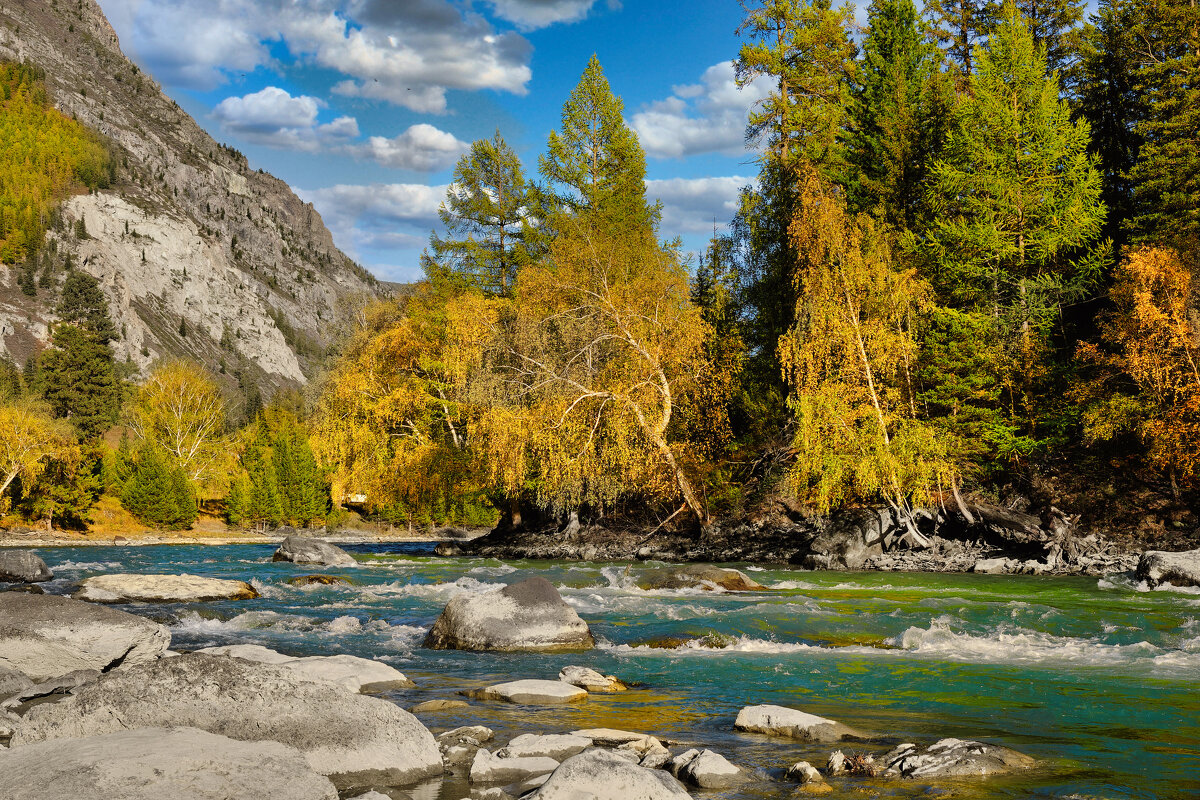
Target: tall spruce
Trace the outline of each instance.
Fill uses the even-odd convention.
[[[1013,0],[1017,10],[1023,17],[1035,44],[1044,48],[1047,72],[1059,72],[1060,84],[1069,89],[1073,86],[1074,67],[1079,58],[1081,41],[1080,25],[1083,19],[1086,0]],[[998,5],[994,8],[1003,16],[1003,5]]]
[[[477,287],[489,295],[508,296],[513,289],[518,269],[530,260],[529,191],[519,158],[497,131],[493,139],[475,141],[456,166],[447,195],[438,212],[447,234],[444,238],[435,233],[430,236],[430,251],[422,260],[426,274],[432,278],[443,276],[464,284]]]
[[[195,497],[183,470],[156,446],[146,445],[141,448],[137,455],[134,467],[121,489],[121,503],[131,513],[146,524],[165,529],[182,529],[190,526],[197,518]]]
[[[68,274],[63,286],[61,298],[56,308],[56,313],[63,322],[76,325],[87,332],[94,340],[106,344],[116,338],[116,331],[109,315],[107,300],[94,277],[80,270],[71,270]]]
[[[933,34],[941,44],[945,52],[946,63],[956,78],[960,89],[967,89],[975,68],[975,48],[984,42],[994,14],[994,4],[988,0],[926,0],[925,11],[931,23]]]
[[[868,11],[868,26],[852,92],[851,123],[847,138],[848,157],[853,167],[847,188],[852,207],[899,229],[912,227],[922,204],[921,186],[934,159],[940,152],[953,98],[949,85],[940,72],[938,49],[928,36],[912,0],[873,0]]]
[[[98,438],[115,422],[120,404],[120,386],[115,372],[112,354],[107,344],[99,341],[83,329],[71,324],[60,324],[54,331],[52,347],[42,353],[38,360],[38,383],[45,398],[50,405],[56,417],[67,419],[77,430],[82,440],[89,441]]]

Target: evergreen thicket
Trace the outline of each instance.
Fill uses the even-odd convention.
[[[138,451],[132,462],[129,474],[121,486],[120,497],[122,505],[139,520],[154,527],[169,530],[176,530],[190,527],[197,517],[197,508],[195,495],[181,467],[172,463],[166,454],[153,445],[145,445]]]

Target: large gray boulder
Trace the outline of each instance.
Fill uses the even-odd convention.
[[[48,581],[53,578],[53,573],[39,556],[31,551],[24,550],[0,549],[0,582],[34,583]]]
[[[809,551],[802,563],[808,569],[856,570],[863,568],[868,558],[883,553],[885,539],[898,525],[890,509],[846,509],[835,515],[826,528],[810,541],[808,547]]]
[[[424,646],[433,649],[455,649],[485,651],[557,651],[591,649],[595,642],[587,625],[570,606],[565,603],[553,585],[544,578],[536,576],[492,592],[458,595],[448,603],[425,639]]]
[[[592,800],[690,800],[690,795],[679,781],[664,771],[644,768],[610,751],[593,749],[564,760],[540,788],[527,797],[537,800],[578,800],[583,797]]]
[[[671,774],[685,782],[703,788],[727,788],[745,780],[745,776],[740,769],[716,752],[709,750],[691,749],[670,760],[666,765]]]
[[[0,796],[10,800],[235,800],[336,800],[338,794],[330,780],[312,771],[299,751],[275,742],[242,742],[192,728],[145,728],[74,740],[45,742],[0,751]]]
[[[652,570],[643,575],[637,582],[642,589],[669,589],[698,588],[704,590],[723,589],[727,591],[762,591],[767,589],[739,570],[709,565],[686,565],[674,567]]]
[[[169,603],[251,599],[259,596],[257,591],[248,583],[240,580],[229,580],[182,574],[111,574],[90,577],[81,581],[73,597],[82,600],[101,603],[153,602]]]
[[[364,784],[407,785],[442,773],[442,761],[432,734],[412,715],[386,700],[351,693],[336,685],[302,680],[282,665],[249,662],[242,659],[195,653],[165,659],[105,675],[58,703],[37,705],[27,713],[12,742],[15,747],[53,739],[71,739],[143,727],[193,727],[241,741],[276,741],[300,750],[312,769],[331,778],[339,787]]]
[[[314,564],[326,566],[355,566],[357,563],[354,558],[340,548],[321,540],[299,536],[287,536],[272,557],[272,561],[286,561],[299,564]]]
[[[375,660],[344,654],[325,656],[291,657],[258,645],[231,645],[201,649],[197,652],[218,655],[227,655],[255,662],[282,665],[302,679],[313,681],[327,681],[341,685],[351,691],[358,692],[412,687],[416,685],[402,673],[389,665]]]
[[[1147,582],[1152,588],[1165,583],[1180,586],[1200,586],[1200,550],[1178,552],[1146,551],[1140,557],[1136,572],[1138,578]]]
[[[169,647],[170,633],[166,627],[139,616],[117,610],[57,596],[10,593],[0,593],[0,665],[20,671],[35,681],[41,681],[82,669],[108,671],[117,667],[127,667],[157,660]]]
[[[901,744],[880,759],[887,775],[909,778],[928,778],[984,776],[1022,771],[1037,766],[1035,759],[1011,749],[1000,746],[951,738],[946,738],[922,750],[914,744]]]
[[[745,707],[739,712],[734,724],[734,730],[759,733],[811,742],[835,742],[845,739],[866,739],[870,737],[841,723],[791,708],[774,705],[757,705]]]

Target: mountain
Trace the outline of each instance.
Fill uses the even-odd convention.
[[[31,63],[43,70],[52,105],[104,137],[113,155],[116,176],[110,188],[68,198],[51,224],[45,252],[55,254],[35,298],[19,291],[17,268],[0,268],[0,352],[20,364],[46,345],[66,259],[96,277],[107,297],[119,338],[113,343],[115,357],[141,374],[162,357],[186,356],[267,390],[302,385],[319,364],[331,340],[367,299],[387,294],[386,287],[339,250],[315,208],[299,199],[284,181],[249,167],[244,155],[215,141],[121,51],[117,35],[94,0],[6,0],[0,6],[0,59]]]

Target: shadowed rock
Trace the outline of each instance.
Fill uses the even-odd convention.
[[[453,598],[447,605],[425,639],[424,646],[433,649],[456,649],[486,651],[552,651],[588,649],[594,646],[594,640],[587,625],[570,606],[565,603],[553,585],[543,577],[533,577],[499,590],[480,594],[463,594]]]
[[[0,582],[34,583],[48,581],[53,578],[53,574],[40,557],[31,551],[21,550],[0,549]]]

